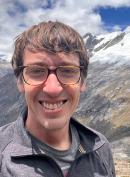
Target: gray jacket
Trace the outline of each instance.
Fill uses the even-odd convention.
[[[30,137],[26,131],[24,127],[24,123],[23,114],[14,122],[4,126],[0,128],[0,177],[63,177],[62,172],[57,163],[50,156],[45,153],[40,153],[37,146]],[[67,177],[115,177],[115,173],[114,168],[112,156],[110,149],[109,144],[105,137],[99,133],[89,128],[87,128],[80,124],[72,118],[70,123],[75,126],[79,134],[81,144],[77,153],[77,157],[70,167],[69,172]]]

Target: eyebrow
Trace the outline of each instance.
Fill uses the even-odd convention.
[[[34,65],[41,66],[48,66],[48,64],[43,62],[37,62],[33,63],[27,64],[32,66]],[[62,61],[64,62],[62,62],[57,66],[78,66],[74,63],[69,63]]]
[[[42,62],[37,62],[33,63],[27,64],[32,66],[35,65],[42,66],[46,66],[48,65]]]

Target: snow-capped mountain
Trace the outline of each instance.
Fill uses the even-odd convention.
[[[122,64],[128,62],[130,62],[130,30],[126,30],[122,32],[121,31],[110,33],[103,35],[93,36],[92,34],[88,33],[84,36],[84,39],[86,43],[86,47],[88,48],[89,53],[91,57],[91,62],[98,61],[112,63],[118,61],[116,62],[121,62]]]

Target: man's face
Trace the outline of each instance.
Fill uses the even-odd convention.
[[[57,78],[55,74],[55,73],[51,72],[48,77],[46,81],[42,84],[37,86],[32,86],[27,84],[22,81],[21,82],[17,82],[19,90],[24,93],[26,101],[28,108],[27,122],[26,123],[29,130],[30,128],[33,132],[42,130],[44,131],[48,131],[62,129],[68,129],[69,122],[70,118],[75,110],[79,101],[80,93],[80,92],[84,90],[85,87],[83,83],[81,85],[81,81],[73,85],[64,85],[58,82]],[[25,66],[32,65],[41,65],[49,67],[51,66],[55,66],[55,67],[59,66],[72,65],[79,66],[79,57],[73,54],[63,54],[65,53],[54,54],[47,52],[41,52],[33,53],[25,49],[23,65]]]

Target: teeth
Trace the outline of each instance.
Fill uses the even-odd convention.
[[[56,109],[62,106],[63,105],[63,101],[60,101],[60,102],[52,104],[53,103],[43,102],[42,103],[42,104],[45,108],[53,110],[54,109]]]

